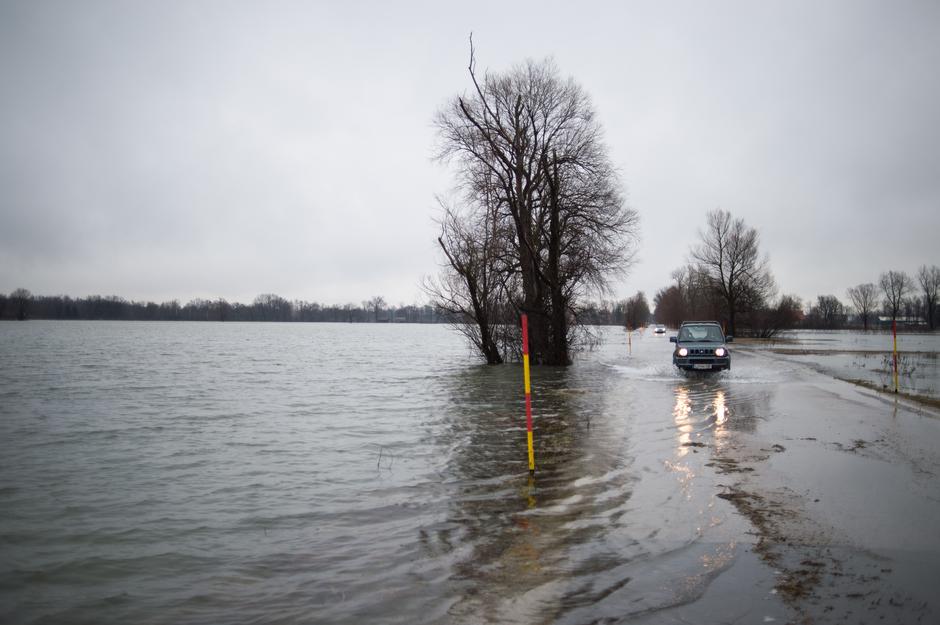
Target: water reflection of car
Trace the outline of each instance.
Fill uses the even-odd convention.
[[[666,329],[664,325],[660,324],[656,324],[654,327],[654,334],[658,335],[662,335],[666,333]]]
[[[672,359],[675,366],[684,370],[718,371],[730,369],[731,363],[731,356],[726,344],[732,342],[733,337],[724,335],[720,325],[716,322],[710,321],[692,321],[681,323],[677,336],[670,337],[670,341],[676,344]]]

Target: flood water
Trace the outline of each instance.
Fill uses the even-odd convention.
[[[723,447],[774,418],[773,401],[780,384],[795,375],[786,363],[739,354],[731,373],[689,379],[674,372],[666,338],[635,334],[630,349],[622,328],[601,329],[606,341],[568,369],[532,368],[537,472],[527,473],[522,367],[479,365],[454,331],[442,326],[382,325],[77,322],[0,323],[0,623],[480,623],[688,622],[690,605],[699,623],[770,619],[785,622],[791,613],[773,590],[775,572],[755,558],[750,523],[717,495],[727,480],[713,466]],[[724,599],[743,578],[750,590],[730,603]]]
[[[844,380],[857,380],[877,388],[894,389],[894,338],[890,332],[826,331],[799,331],[782,333],[779,341],[771,341],[756,348],[770,351]],[[902,333],[897,336],[898,364],[898,391],[940,400],[940,333]]]

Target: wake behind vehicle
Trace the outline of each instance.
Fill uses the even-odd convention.
[[[718,371],[730,369],[731,361],[731,356],[726,344],[732,342],[733,337],[724,335],[720,325],[713,321],[692,321],[682,323],[679,328],[678,335],[670,338],[670,342],[676,343],[676,347],[673,353],[673,363],[676,367],[688,371]]]

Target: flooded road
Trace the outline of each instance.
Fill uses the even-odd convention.
[[[688,378],[672,369],[668,339],[635,332],[630,350],[623,329],[603,328],[604,344],[567,369],[532,368],[537,473],[527,473],[521,366],[478,366],[457,335],[440,326],[32,322],[0,324],[0,617],[3,623],[349,623],[568,623],[933,622],[940,610],[932,590],[940,568],[940,421],[935,413],[824,376],[808,367],[750,347],[735,350],[731,372]]]

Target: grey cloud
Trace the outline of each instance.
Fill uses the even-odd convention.
[[[480,67],[500,70],[527,57],[552,56],[594,96],[612,154],[621,166],[631,203],[643,216],[642,262],[616,287],[619,298],[641,288],[651,296],[683,261],[707,210],[721,206],[760,229],[782,290],[810,297],[874,279],[882,270],[940,262],[931,234],[940,231],[940,139],[938,5],[930,2],[681,3],[659,8],[643,3],[594,3],[572,14],[564,4],[543,3],[531,20],[526,6],[363,3],[352,6],[297,2],[23,3],[0,6],[0,261],[0,292],[23,285],[36,292],[112,292],[139,298],[214,296],[248,299],[260,291],[324,301],[354,301],[380,293],[391,301],[412,301],[420,275],[436,271],[433,194],[448,191],[446,172],[431,159],[434,140],[430,118],[443,101],[466,88],[467,34],[474,30]],[[503,20],[481,19],[487,10],[499,10]],[[531,27],[522,32],[513,26],[525,18]]]

